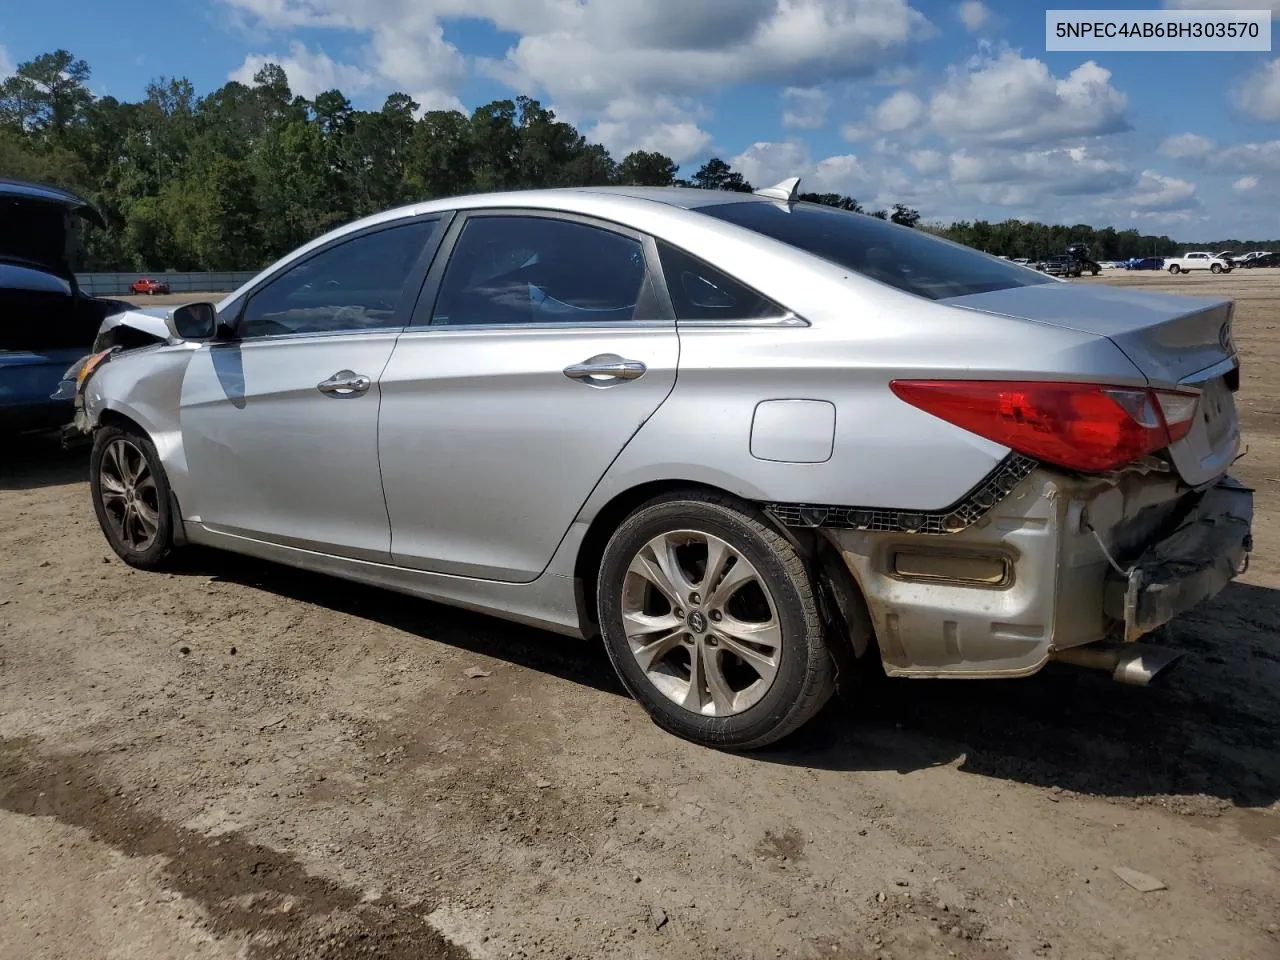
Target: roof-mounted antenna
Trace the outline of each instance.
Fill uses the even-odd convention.
[[[771,187],[755,190],[755,194],[760,196],[792,203],[798,199],[800,178],[794,177],[782,181]]]

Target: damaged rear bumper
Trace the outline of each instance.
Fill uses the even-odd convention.
[[[1104,604],[1106,614],[1123,624],[1123,640],[1132,642],[1220,592],[1228,583],[1247,569],[1252,546],[1253,492],[1233,478],[1225,477],[1204,493],[1196,506],[1172,533],[1150,546],[1135,559],[1124,576],[1115,570],[1109,572]]]
[[[1109,477],[1081,477],[1037,467],[958,530],[920,528],[918,532],[833,526],[830,514],[806,518],[836,547],[862,592],[886,672],[893,676],[982,678],[1025,676],[1037,672],[1051,660],[1095,660],[1127,682],[1147,682],[1168,664],[1151,651],[1126,649],[1133,641],[1214,595],[1245,568],[1251,547],[1252,493],[1229,477],[1203,492],[1189,492],[1176,473],[1158,464],[1145,464]]]

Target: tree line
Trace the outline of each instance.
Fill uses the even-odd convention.
[[[1154,256],[1165,257],[1178,255],[1191,250],[1227,251],[1241,253],[1256,249],[1280,250],[1280,241],[1256,241],[1226,240],[1192,243],[1175,241],[1166,236],[1144,235],[1133,229],[1117,230],[1113,227],[1097,228],[1086,224],[1054,225],[1010,219],[999,223],[984,221],[959,221],[949,224],[921,224],[922,228],[951,240],[1000,256],[1037,259],[1063,253],[1069,244],[1086,243],[1093,259],[1099,261],[1115,261]]]
[[[670,156],[638,149],[619,160],[530,97],[496,100],[465,114],[454,111],[425,111],[407,95],[393,92],[377,110],[359,110],[337,89],[309,99],[293,94],[283,68],[266,64],[249,85],[233,81],[200,98],[188,79],[158,78],[137,103],[96,96],[88,89],[90,66],[63,49],[28,60],[0,84],[0,176],[53,184],[80,193],[100,210],[108,226],[84,237],[82,270],[217,270],[258,268],[331,228],[392,206],[436,197],[510,189],[617,184],[752,191],[753,185],[723,160],[714,157],[685,179]],[[1109,228],[1047,226],[1010,220],[997,225],[981,221],[928,228],[960,242],[1006,256],[1042,256],[1083,239],[1100,259],[1173,252],[1186,244]],[[868,211],[849,195],[806,193],[801,198],[914,226],[920,225],[920,213],[902,204]]]

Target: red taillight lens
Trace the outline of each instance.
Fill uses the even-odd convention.
[[[1167,446],[1186,435],[1192,423],[1198,398],[1196,394],[1080,383],[1001,381],[931,381],[893,381],[890,387],[899,398],[942,419],[1033,458],[1081,472],[1099,472],[1113,469]]]

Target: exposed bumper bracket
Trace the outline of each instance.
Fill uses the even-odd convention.
[[[1124,624],[1123,640],[1132,642],[1221,591],[1227,583],[1246,570],[1252,546],[1251,526],[1253,511],[1253,491],[1227,476],[1204,494],[1199,504],[1172,534],[1147,549],[1131,566],[1125,579],[1114,573],[1107,584],[1105,613]]]

